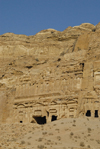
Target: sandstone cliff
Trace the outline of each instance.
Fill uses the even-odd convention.
[[[52,29],[43,30],[33,36],[20,35],[16,35],[12,33],[6,33],[0,36],[0,64],[1,62],[0,72],[0,122],[8,123],[32,123],[36,122],[41,124],[65,117],[73,117],[86,116],[99,117],[100,115],[100,64],[100,22],[95,26],[88,23],[84,23],[79,26],[69,27],[62,32]]]

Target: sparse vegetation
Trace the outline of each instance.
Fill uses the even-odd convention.
[[[29,142],[26,144],[31,145],[31,143]]]
[[[96,140],[97,143],[100,144],[100,140]]]
[[[33,138],[31,137],[31,136],[27,138],[29,139]]]
[[[54,130],[59,132],[61,130],[58,129],[56,129]]]
[[[53,133],[49,133],[48,135],[53,135]]]
[[[88,128],[88,133],[91,133],[91,128]]]
[[[74,134],[72,131],[70,134],[70,136],[71,138]]]
[[[22,140],[20,144],[23,145],[21,144],[25,144],[25,141]]]
[[[86,146],[89,148],[90,148],[90,145]]]
[[[75,136],[73,137],[77,139],[77,136]]]
[[[64,124],[64,122],[61,122],[61,124]]]
[[[46,132],[41,133],[44,135],[45,135],[48,133]]]
[[[39,138],[38,140],[40,143],[43,139],[44,138]]]
[[[83,147],[85,146],[84,142],[80,142],[80,146]]]
[[[73,120],[74,124],[76,121],[77,120]]]
[[[37,148],[42,149],[46,148],[45,147],[44,145],[38,145]]]
[[[75,124],[71,125],[75,127],[76,125]]]
[[[60,135],[59,137],[58,135],[57,138],[60,142],[61,138]]]

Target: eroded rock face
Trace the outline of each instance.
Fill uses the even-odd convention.
[[[12,33],[7,33],[0,36],[0,61],[1,65],[0,70],[0,122],[9,123],[32,123],[36,122],[39,124],[43,124],[64,117],[68,118],[69,117],[89,116],[94,117],[100,117],[100,57],[100,36],[99,23],[95,26],[88,23],[84,23],[79,26],[69,27],[62,32],[53,29],[49,29],[41,31],[33,36],[20,35],[16,35]]]

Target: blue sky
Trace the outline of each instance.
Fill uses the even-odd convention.
[[[40,31],[44,29],[53,28],[57,30],[62,31],[68,27],[69,26],[74,26],[79,25],[83,23],[91,23],[95,25],[99,23],[100,21],[100,0],[0,0],[0,35],[5,33],[10,32],[17,34],[20,34],[33,35]]]

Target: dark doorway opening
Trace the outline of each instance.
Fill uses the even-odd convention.
[[[91,116],[91,111],[89,110],[87,110],[86,116],[89,117]]]
[[[53,121],[57,120],[57,116],[53,115],[52,116],[51,122],[52,121]]]
[[[42,117],[33,117],[36,121],[38,124],[45,124],[46,122],[46,116]]]
[[[98,110],[95,110],[95,117],[98,117]]]
[[[84,63],[80,63],[82,70],[83,72],[84,68]]]
[[[23,123],[23,121],[20,121],[20,123]]]

